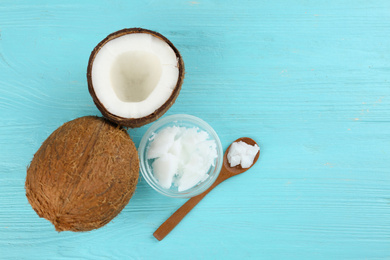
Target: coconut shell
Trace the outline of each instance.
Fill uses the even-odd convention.
[[[104,39],[95,47],[91,53],[88,64],[87,73],[87,79],[89,92],[95,104],[102,114],[105,117],[109,120],[120,125],[133,128],[135,127],[139,127],[152,122],[156,120],[162,116],[174,103],[179,94],[185,75],[185,71],[184,62],[179,52],[175,46],[165,37],[159,33],[150,30],[139,28],[129,28],[117,31],[109,35]],[[97,54],[104,45],[108,42],[114,39],[122,36],[127,34],[131,34],[133,33],[146,33],[154,36],[166,42],[172,49],[175,53],[178,61],[179,74],[178,78],[177,83],[171,95],[164,104],[152,113],[147,116],[139,118],[126,118],[118,116],[109,112],[98,98],[94,90],[92,79],[92,68],[94,60]]]
[[[128,203],[135,190],[138,179],[139,169],[138,154],[135,145],[126,131],[102,118],[89,116],[76,119],[66,123],[53,132],[43,143],[35,154],[31,163],[28,168],[25,186],[28,201],[39,216],[52,222],[57,231],[87,231],[99,228],[111,221]]]
[[[122,126],[131,127],[139,127],[150,123],[158,119],[175,103],[176,99],[179,94],[184,78],[184,62],[179,52],[173,44],[169,40],[159,33],[150,30],[139,28],[130,28],[117,31],[109,35],[100,42],[93,50],[89,58],[87,72],[88,89],[91,96],[96,106],[100,111],[104,117],[113,122]],[[107,110],[102,102],[98,98],[93,87],[92,78],[92,69],[93,63],[97,54],[104,45],[108,42],[114,39],[127,34],[131,34],[132,33],[145,33],[150,34],[166,42],[172,49],[176,54],[179,70],[179,76],[175,87],[171,95],[162,106],[161,106],[152,113],[147,116],[138,118],[125,118],[111,113]]]

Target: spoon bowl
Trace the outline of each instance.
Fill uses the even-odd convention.
[[[232,144],[226,149],[226,151],[224,154],[223,160],[223,164],[222,168],[227,168],[224,170],[221,169],[221,173],[220,174],[224,173],[229,172],[232,176],[237,175],[246,171],[252,167],[257,161],[259,157],[260,153],[260,152],[257,153],[253,161],[252,165],[248,168],[242,168],[240,164],[236,166],[232,167],[230,166],[228,161],[227,156]],[[241,141],[253,146],[258,144],[252,139],[247,137],[243,137],[234,141],[233,143],[235,142],[239,142]]]
[[[173,230],[176,225],[206,196],[211,190],[224,181],[229,178],[235,176],[244,172],[251,168],[257,161],[260,154],[260,150],[256,155],[252,164],[249,168],[243,168],[239,165],[232,167],[230,167],[227,157],[227,155],[230,149],[231,145],[227,148],[223,157],[223,161],[221,171],[214,183],[206,190],[202,193],[190,199],[184,204],[163,223],[153,234],[156,239],[160,241]],[[232,143],[242,141],[252,146],[257,144],[253,139],[246,137],[241,137]]]

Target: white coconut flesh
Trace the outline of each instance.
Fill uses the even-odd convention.
[[[108,42],[99,50],[94,59],[91,72],[93,88],[97,97],[107,111],[117,116],[128,118],[141,118],[150,115],[167,101],[175,88],[179,78],[178,58],[172,48],[164,41],[152,35],[145,33],[133,33],[118,37]]]

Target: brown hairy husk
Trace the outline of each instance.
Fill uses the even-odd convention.
[[[139,166],[138,155],[135,145],[126,131],[102,118],[87,116],[66,123],[53,132],[43,143],[37,152],[28,168],[25,186],[28,201],[39,216],[52,222],[57,231],[87,231],[99,228],[111,221],[128,203],[135,190],[138,180]]]

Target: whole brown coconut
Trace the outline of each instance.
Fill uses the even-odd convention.
[[[104,119],[99,117],[87,116],[66,123],[53,132],[43,143],[35,155],[27,171],[25,187],[28,201],[39,216],[52,222],[57,231],[87,231],[99,228],[111,221],[128,203],[135,190],[138,179],[139,167],[138,154],[135,146],[127,132]]]
[[[112,33],[102,40],[92,51],[88,63],[87,74],[88,88],[94,102],[104,117],[117,124],[128,127],[139,127],[154,121],[161,117],[174,103],[179,94],[185,75],[184,62],[179,51],[167,38],[157,32],[141,28],[127,28]]]

